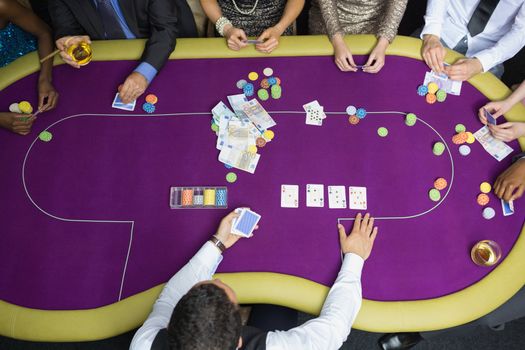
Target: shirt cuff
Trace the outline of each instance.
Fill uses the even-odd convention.
[[[347,253],[344,257],[342,266],[341,270],[345,270],[350,272],[361,278],[361,275],[362,269],[364,265],[364,260],[359,255],[352,253]]]
[[[486,72],[496,65],[494,61],[494,59],[493,54],[492,54],[486,50],[476,53],[474,57],[478,59],[480,62],[482,66],[483,70],[483,72]]]
[[[155,68],[150,64],[146,62],[142,62],[135,68],[134,72],[137,72],[143,75],[150,84],[158,72],[156,68]]]
[[[423,29],[420,35],[420,38],[422,39],[425,37],[423,36],[429,34],[431,35],[435,35],[439,37],[441,37],[442,24],[432,23],[430,24],[426,24]]]
[[[211,279],[216,270],[223,259],[223,257],[220,251],[211,241],[207,241],[201,248],[194,257],[210,269],[210,273],[209,278]]]

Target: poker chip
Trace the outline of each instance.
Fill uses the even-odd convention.
[[[145,101],[154,105],[155,104],[158,102],[158,99],[156,95],[153,94],[149,94],[145,97]]]
[[[417,90],[417,94],[420,96],[425,96],[428,92],[428,87],[424,85],[419,85],[421,86],[418,86]]]
[[[237,181],[237,176],[234,172],[230,172],[226,174],[226,181],[230,183],[233,183]]]
[[[427,103],[430,104],[434,104],[437,100],[436,95],[432,94],[433,93],[428,93],[425,98]]]
[[[224,163],[225,168],[230,169],[231,169],[233,168],[234,167],[228,164]]]
[[[271,77],[267,78],[268,83],[273,86],[274,85],[276,85],[277,81],[275,77]]]
[[[356,112],[356,116],[361,119],[365,118],[367,113],[365,109],[363,108],[358,108]]]
[[[428,194],[430,199],[435,202],[439,201],[441,199],[441,195],[439,191],[436,189],[434,188],[430,190]]]
[[[267,77],[269,77],[273,75],[273,69],[268,67],[263,69],[263,74]]]
[[[349,123],[353,125],[357,125],[360,121],[360,119],[355,115],[351,115],[348,120],[349,120]]]
[[[250,72],[248,75],[249,80],[253,81],[257,80],[259,76],[258,73],[254,72]]]
[[[33,112],[33,108],[29,102],[27,101],[22,101],[18,103],[18,107],[21,112],[22,113],[26,114],[30,114]]]
[[[53,137],[51,132],[47,131],[42,131],[39,135],[39,139],[42,141],[47,142],[51,141],[52,137]]]
[[[477,196],[477,203],[482,206],[484,206],[488,204],[490,200],[489,196],[487,194],[483,193],[482,193]]]
[[[441,142],[435,142],[433,146],[433,151],[434,155],[438,156],[442,155],[445,150],[445,145]]]
[[[248,83],[243,87],[243,91],[246,96],[252,96],[254,93],[254,88],[253,84],[249,83]]]
[[[216,188],[216,196],[215,205],[221,207],[227,206],[227,194],[226,189],[222,188],[218,188],[217,190]]]
[[[274,85],[279,85],[280,86],[281,85],[281,81],[279,77],[275,77],[276,81],[276,84]]]
[[[495,211],[492,207],[487,207],[483,209],[482,214],[483,218],[489,220],[495,217],[496,212]]]
[[[265,101],[269,99],[269,94],[267,90],[263,89],[259,89],[257,93],[260,100]]]
[[[256,145],[261,148],[265,146],[267,142],[263,137],[258,137],[256,140]]]
[[[238,81],[237,80],[236,87],[239,89],[243,89],[244,87],[247,83],[247,81],[243,79],[242,79]]]
[[[473,144],[476,140],[474,136],[471,132],[466,132],[467,136],[467,138],[466,142],[469,144]]]
[[[19,104],[17,103],[12,103],[9,107],[9,111],[13,113],[22,113],[22,112],[19,107]]]
[[[435,180],[434,184],[434,188],[438,190],[442,190],[446,188],[448,184],[446,180],[443,178],[439,178]]]
[[[460,145],[466,143],[468,136],[466,132],[461,132],[453,136],[452,141],[455,144]]]
[[[438,102],[444,102],[446,100],[447,94],[444,90],[439,89],[436,93],[436,98]]]
[[[215,132],[219,131],[219,126],[217,124],[213,123],[212,125],[211,123],[211,130],[213,130]]]
[[[145,112],[149,114],[150,114],[154,113],[155,109],[155,106],[152,104],[148,102],[145,102],[142,107]]]
[[[354,115],[356,114],[357,110],[355,106],[350,105],[346,108],[346,112],[349,116]]]
[[[413,113],[408,113],[405,118],[405,124],[408,126],[414,126],[417,120],[417,116]]]
[[[431,82],[427,85],[428,89],[428,93],[434,95],[439,89],[439,88],[438,84],[434,82]]]
[[[247,152],[254,154],[257,153],[257,146],[253,145],[251,145],[247,147]]]
[[[266,130],[263,132],[263,136],[265,140],[269,141],[273,140],[273,139],[275,136],[274,132],[271,130]]]
[[[459,147],[459,153],[464,156],[468,156],[471,152],[471,148],[467,145],[464,145],[464,144]]]
[[[490,192],[492,189],[491,184],[487,182],[484,182],[480,184],[480,190],[481,192],[486,194]]]
[[[456,133],[465,132],[466,130],[466,129],[465,125],[461,124],[456,124],[455,129]]]
[[[278,85],[272,85],[271,88],[271,94],[272,98],[277,99],[279,99],[281,97],[282,93],[282,88]]]
[[[268,81],[269,80],[265,78],[265,79],[262,80],[260,84],[261,88],[266,89],[267,89],[271,86],[270,85]]]
[[[384,127],[379,127],[377,131],[377,134],[381,137],[386,137],[388,134],[388,129]]]

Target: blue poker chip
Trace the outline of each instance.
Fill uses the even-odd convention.
[[[365,117],[367,113],[365,109],[363,108],[358,108],[356,112],[356,116],[360,119],[366,118]]]
[[[417,94],[420,96],[425,96],[428,92],[428,87],[424,85],[420,85],[417,90]]]
[[[153,104],[149,103],[145,102],[142,107],[145,112],[150,114],[155,112],[155,106]]]
[[[252,83],[248,83],[243,87],[243,91],[246,96],[252,96],[254,93],[254,87]]]
[[[227,194],[226,189],[222,189],[220,188],[216,190],[216,206],[227,206]]]
[[[267,80],[269,85],[273,85],[277,84],[277,79],[274,77],[271,77],[267,78]]]
[[[231,165],[224,163],[224,166],[228,169],[232,169],[233,167]]]

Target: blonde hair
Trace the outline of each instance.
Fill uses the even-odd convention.
[[[19,4],[27,8],[31,9],[31,5],[29,0],[16,0]]]

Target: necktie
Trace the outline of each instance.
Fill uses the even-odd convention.
[[[500,0],[481,0],[478,5],[473,14],[467,26],[470,34],[473,37],[477,35],[483,31],[491,16],[498,4]]]
[[[103,24],[106,39],[125,39],[125,35],[121,27],[115,11],[111,4],[111,0],[97,0],[97,9]]]

